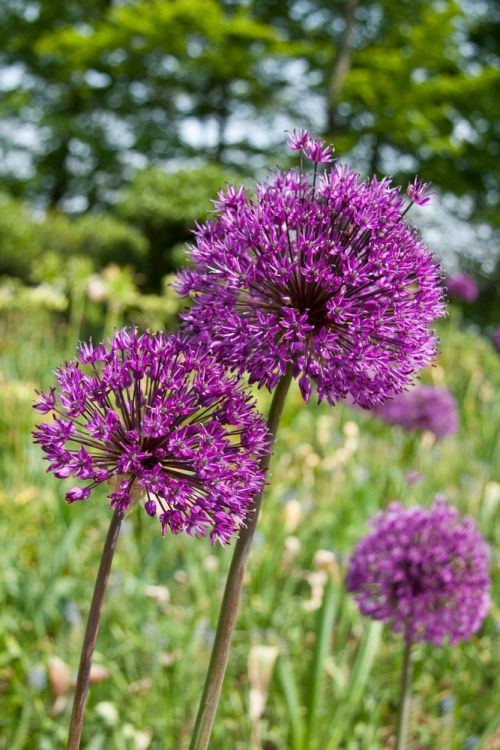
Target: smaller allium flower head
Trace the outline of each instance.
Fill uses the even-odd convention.
[[[350,560],[347,577],[347,589],[352,592],[362,614],[389,624],[395,632],[402,632],[410,641],[426,641],[438,646],[447,639],[453,644],[460,639],[467,639],[479,629],[490,605],[489,553],[488,546],[470,518],[460,516],[457,510],[447,505],[442,499],[436,498],[434,505],[430,510],[419,507],[405,508],[395,502],[372,520],[373,531],[359,542]]]
[[[388,423],[402,428],[409,431],[416,430],[426,430],[431,432],[438,438],[448,437],[456,432],[459,421],[457,403],[453,394],[447,389],[424,385],[416,387],[410,391],[399,394],[380,405],[374,406],[373,413]]]
[[[226,543],[243,523],[254,495],[263,487],[264,477],[259,467],[259,458],[268,448],[267,430],[252,401],[242,390],[234,376],[228,376],[222,365],[200,347],[178,337],[147,333],[139,334],[135,328],[117,331],[107,344],[81,343],[76,360],[63,364],[56,372],[58,388],[51,388],[48,394],[40,393],[34,409],[53,418],[38,425],[34,433],[35,442],[40,444],[50,465],[48,470],[60,478],[75,477],[87,483],[69,489],[65,497],[68,502],[86,500],[97,485],[107,482],[111,507],[123,512],[139,497],[143,499],[145,511],[151,516],[158,515],[162,531],[202,536],[210,530],[211,540]]]
[[[468,274],[459,272],[451,276],[447,280],[447,286],[449,295],[463,301],[472,302],[476,300],[479,294],[479,288],[475,279]]]
[[[316,386],[319,401],[324,397],[331,404],[346,397],[367,408],[404,389],[413,379],[415,372],[434,359],[436,340],[428,324],[443,313],[440,271],[420,237],[403,219],[407,201],[388,179],[363,180],[346,166],[330,165],[333,160],[331,147],[301,131],[289,135],[289,148],[301,154],[300,170],[277,170],[267,181],[256,186],[253,196],[243,188],[228,187],[214,203],[216,217],[197,228],[195,246],[189,250],[193,267],[180,274],[177,287],[181,294],[192,297],[194,303],[183,316],[186,331],[204,340],[218,358],[240,373],[248,373],[251,381],[272,390],[290,365],[306,402]],[[425,185],[414,184],[412,202],[424,202]],[[301,167],[306,161],[312,167],[305,172]]]

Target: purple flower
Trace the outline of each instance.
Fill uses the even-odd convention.
[[[333,161],[333,157],[332,153],[333,149],[332,145],[327,145],[321,140],[317,140],[310,137],[306,130],[302,130],[297,131],[294,130],[293,134],[288,136],[288,147],[292,150],[302,152],[306,158],[315,163],[328,163]]]
[[[453,297],[468,302],[472,302],[477,299],[479,292],[479,288],[475,279],[467,273],[456,273],[448,278],[447,283],[448,293]]]
[[[461,518],[456,509],[450,507],[441,499],[436,498],[434,505],[430,510],[419,507],[405,508],[397,503],[392,503],[386,511],[377,515],[371,522],[374,530],[359,542],[351,558],[347,576],[347,589],[354,594],[361,613],[366,616],[389,623],[395,632],[402,632],[412,641],[426,641],[439,646],[447,637],[453,645],[458,639],[467,639],[478,630],[488,610],[490,602],[489,592],[488,547],[470,517]]]
[[[107,347],[101,344],[94,348],[91,342],[81,345],[76,359],[61,366],[56,372],[58,387],[46,395],[41,392],[35,408],[44,413],[51,411],[53,420],[40,423],[34,433],[35,442],[40,444],[50,465],[48,470],[60,478],[73,476],[88,483],[70,488],[65,497],[68,502],[86,500],[97,485],[107,481],[111,507],[124,512],[133,501],[141,497],[148,516],[158,515],[163,535],[168,527],[174,534],[185,530],[188,534],[205,535],[211,528],[211,540],[226,543],[243,523],[254,495],[265,484],[258,460],[268,447],[267,431],[250,398],[243,392],[234,376],[228,376],[222,365],[200,347],[179,337],[145,333],[139,335],[135,328],[115,332]]]
[[[496,351],[500,353],[500,328],[498,328],[493,331],[492,338],[493,345],[496,350]]]
[[[408,484],[411,485],[415,484],[419,482],[424,478],[424,474],[418,471],[414,470],[409,470],[405,475],[405,479]]]
[[[402,393],[380,405],[375,406],[372,411],[389,424],[396,425],[406,430],[426,430],[432,432],[436,437],[441,438],[452,435],[458,428],[458,412],[456,400],[452,393],[446,388],[438,388],[431,386],[419,386],[410,391]]]
[[[435,192],[429,190],[430,186],[429,184],[422,181],[417,177],[416,177],[413,182],[408,185],[407,194],[410,198],[411,202],[421,206],[426,205],[430,200],[431,195],[435,194]]]
[[[315,162],[312,176],[299,171],[277,171],[268,182],[256,186],[254,198],[244,189],[230,188],[215,201],[216,217],[196,229],[196,245],[189,250],[194,267],[180,274],[177,287],[181,294],[193,296],[193,305],[183,316],[186,330],[202,338],[222,361],[259,384],[272,389],[290,364],[306,401],[315,383],[319,400],[325,397],[330,404],[349,395],[361,406],[371,406],[396,393],[412,382],[414,373],[434,358],[436,341],[428,323],[444,312],[439,269],[416,232],[402,220],[403,197],[388,179],[365,181],[345,166],[333,166],[319,176],[317,162],[330,160],[328,149],[302,131],[290,137],[290,146]]]
[[[288,147],[292,150],[302,152],[308,147],[310,141],[310,137],[306,129],[301,129],[298,131],[294,130],[292,134],[288,134]]]

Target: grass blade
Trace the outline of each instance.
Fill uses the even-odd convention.
[[[320,686],[324,668],[324,663],[330,648],[337,610],[338,595],[334,588],[334,584],[329,574],[324,592],[322,605],[318,615],[316,631],[316,639],[308,686],[308,697],[307,701],[305,750],[309,747],[309,741],[313,734],[313,729],[316,713]]]
[[[337,707],[332,718],[331,729],[321,746],[329,750],[337,750],[352,717],[355,713],[362,698],[367,681],[373,665],[383,626],[380,622],[373,621],[368,624],[361,644],[358,650],[350,677],[343,698]]]
[[[290,663],[287,658],[282,655],[278,658],[276,670],[277,678],[285,700],[288,715],[290,730],[291,750],[304,750],[305,727],[302,715],[298,686],[293,672]]]

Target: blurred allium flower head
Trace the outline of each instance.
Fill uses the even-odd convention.
[[[432,432],[437,438],[443,438],[454,434],[458,428],[459,421],[457,404],[454,395],[447,389],[424,385],[415,387],[410,391],[402,393],[373,408],[373,413],[388,423],[399,426],[408,431],[417,430],[426,430]]]
[[[493,345],[496,350],[496,351],[500,353],[500,327],[493,331],[492,338]]]
[[[178,337],[138,332],[134,328],[117,331],[107,344],[81,343],[76,360],[64,363],[56,372],[58,387],[40,394],[35,409],[52,417],[38,425],[34,435],[50,463],[49,470],[61,479],[73,476],[87,483],[72,488],[66,494],[67,502],[86,500],[97,485],[107,482],[111,507],[123,512],[139,497],[143,499],[146,512],[151,516],[158,515],[163,535],[168,527],[174,534],[182,531],[201,536],[211,529],[211,540],[226,543],[243,523],[254,494],[263,487],[264,477],[259,468],[259,456],[268,448],[267,430],[253,403],[223,366],[201,348]]]
[[[447,286],[449,295],[458,299],[468,302],[472,302],[477,299],[479,292],[479,288],[475,279],[468,274],[459,272],[447,278]]]
[[[437,646],[447,639],[453,644],[460,639],[467,639],[478,630],[490,606],[489,553],[488,546],[470,518],[460,516],[457,510],[449,506],[438,497],[431,509],[417,507],[405,508],[395,502],[372,520],[373,531],[360,541],[351,558],[347,576],[347,589],[352,592],[363,615],[389,623],[394,631],[401,632],[411,641],[427,641]]]
[[[245,188],[228,187],[215,202],[215,218],[197,228],[195,245],[189,249],[193,268],[180,274],[177,289],[193,298],[193,305],[183,316],[186,330],[209,342],[215,354],[234,369],[248,373],[251,381],[272,389],[290,364],[306,401],[315,383],[318,397],[332,403],[350,394],[357,404],[368,407],[397,392],[411,382],[415,371],[433,360],[436,340],[428,324],[443,312],[440,270],[416,232],[403,219],[405,199],[389,179],[364,181],[346,166],[319,167],[332,161],[331,148],[302,131],[289,137],[290,148],[301,153],[300,170],[277,170],[268,181],[257,185],[253,197]],[[418,181],[412,185],[410,203],[425,202],[426,186]],[[304,158],[313,164],[309,171],[303,172]]]

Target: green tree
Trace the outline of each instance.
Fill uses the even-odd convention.
[[[99,169],[104,159],[107,164],[116,163],[119,149],[107,139],[107,123],[96,115],[99,110],[99,87],[92,84],[92,76],[76,76],[66,60],[39,53],[38,46],[40,40],[46,33],[55,33],[68,24],[77,25],[82,28],[104,16],[111,4],[110,0],[89,0],[83,4],[74,0],[52,0],[48,2],[33,3],[28,0],[5,0],[0,6],[0,67],[3,73],[0,113],[4,123],[0,131],[0,152],[3,156],[0,171],[4,185],[15,194],[28,194],[53,207],[69,196],[70,182],[78,182],[80,194],[83,188],[88,196],[88,204],[93,201],[92,188],[88,183],[97,184],[103,179]]]
[[[268,64],[291,52],[275,29],[252,18],[246,8],[209,0],[137,0],[114,7],[110,2],[94,2],[90,12],[84,14],[58,3],[34,21],[26,18],[31,4],[25,0],[7,5],[3,19],[5,29],[15,29],[12,39],[5,32],[4,66],[17,60],[27,67],[20,96],[11,91],[2,109],[14,122],[25,123],[30,119],[35,135],[44,145],[43,149],[28,148],[33,174],[30,180],[17,182],[16,189],[24,188],[32,195],[44,195],[49,205],[78,210],[114,201],[115,192],[136,166],[201,155],[229,163],[246,162],[245,155],[257,149],[248,130],[238,128],[237,118],[253,121],[259,116],[271,116],[276,110],[279,92],[286,82],[279,64]],[[193,129],[207,137],[193,140]],[[9,172],[10,184],[16,184],[14,169]]]
[[[334,140],[340,155],[353,151],[367,171],[391,172],[402,182],[417,171],[444,191],[460,196],[468,194],[474,201],[474,218],[499,219],[494,209],[498,200],[500,169],[498,157],[500,129],[500,100],[494,93],[500,86],[500,58],[499,53],[500,11],[498,5],[488,0],[483,3],[453,0],[430,3],[425,0],[300,0],[295,2],[254,0],[253,7],[257,17],[275,26],[290,42],[301,37],[308,43],[308,54],[303,57],[315,91],[323,100],[323,132]]]
[[[34,280],[33,271],[50,257],[56,267],[70,258],[84,257],[98,269],[111,263],[129,264],[140,268],[148,258],[148,241],[137,229],[111,215],[87,215],[71,218],[60,212],[50,211],[41,218],[34,218],[27,204],[19,200],[0,195],[0,275],[16,276],[27,282]]]
[[[183,244],[190,240],[195,222],[206,219],[213,206],[211,201],[226,182],[232,181],[232,175],[215,164],[208,164],[194,169],[166,172],[157,168],[151,168],[139,171],[121,195],[116,207],[118,216],[137,229],[148,241],[148,253],[140,267],[141,272],[147,276],[149,288],[160,289],[161,277],[175,269],[179,262],[184,260],[182,252],[176,252],[176,245],[180,250]]]

